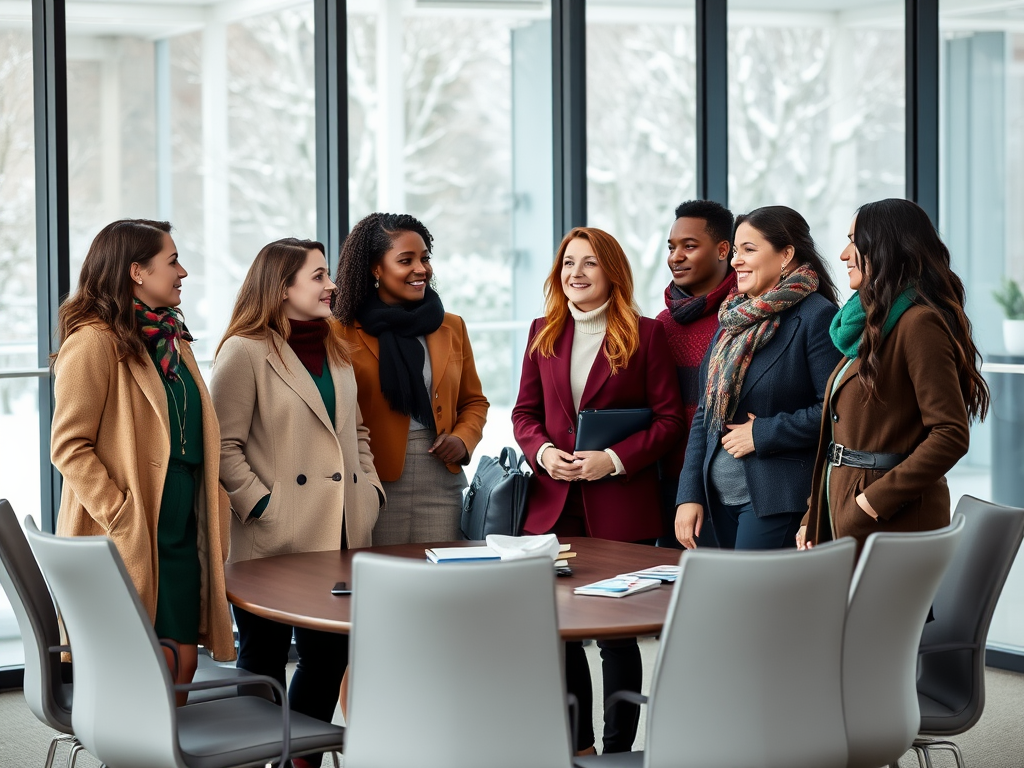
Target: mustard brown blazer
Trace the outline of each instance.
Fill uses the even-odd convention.
[[[369,546],[380,505],[380,482],[374,468],[367,432],[356,399],[356,383],[351,366],[328,363],[335,390],[336,412],[331,418],[313,379],[291,347],[276,332],[268,339],[228,338],[216,357],[211,390],[221,424],[220,477],[232,503],[230,563],[286,553],[341,550],[343,525],[349,548]],[[249,513],[268,492],[272,496],[262,515],[255,519]]]
[[[114,542],[151,621],[155,619],[158,583],[157,526],[170,453],[170,420],[162,377],[150,357],[120,359],[109,327],[98,321],[75,330],[62,344],[55,362],[55,406],[51,440],[51,461],[64,478],[56,533],[62,536],[105,535]],[[188,342],[181,341],[180,355],[201,393],[204,463],[199,475],[195,507],[198,524],[198,544],[201,573],[199,641],[220,661],[236,658],[224,580],[224,562],[228,553],[228,501],[218,483],[220,433],[214,407]]]
[[[442,324],[435,332],[425,336],[431,363],[432,385],[431,399],[435,407],[434,419],[437,435],[443,432],[460,437],[467,449],[466,464],[481,439],[489,405],[482,390],[465,324],[461,317],[446,312]],[[370,443],[377,472],[383,481],[394,482],[401,477],[404,467],[410,417],[393,410],[382,393],[379,372],[379,343],[377,338],[364,331],[357,320],[353,326],[342,326],[352,357],[358,388],[359,404],[370,432]],[[461,464],[448,464],[448,468],[454,475],[461,471]]]
[[[969,444],[969,420],[959,384],[951,337],[940,315],[929,307],[913,306],[905,312],[881,347],[876,391],[879,399],[867,400],[860,372],[860,361],[855,361],[837,386],[833,380],[848,360],[841,360],[825,389],[832,394],[824,407],[808,512],[804,519],[809,541],[820,542],[833,539],[825,481],[826,452],[834,430],[835,442],[858,451],[909,454],[899,465],[887,472],[843,466],[831,469],[832,518],[837,536],[854,536],[861,545],[869,534],[879,531],[913,532],[941,528],[950,522],[950,497],[944,475],[966,454]],[[876,521],[859,508],[855,500],[862,491],[880,518]]]

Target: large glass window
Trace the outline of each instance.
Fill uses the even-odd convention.
[[[98,3],[68,1],[69,176],[72,288],[91,239],[104,225],[117,218],[140,217],[171,221],[183,264],[190,273],[184,285],[182,307],[200,359],[209,358],[225,329],[240,281],[261,246],[285,236],[316,238],[313,2],[309,0],[271,4],[235,2],[126,5],[130,12],[119,18],[96,13]]]
[[[464,2],[453,8],[412,6],[399,0],[365,0],[348,3],[350,215],[352,224],[372,211],[407,212],[422,220],[434,237],[434,276],[445,307],[466,320],[485,394],[492,406],[483,440],[475,455],[495,455],[503,445],[512,445],[510,410],[517,392],[520,365],[529,320],[542,311],[542,283],[551,262],[551,31],[548,10],[515,9],[487,2]]]
[[[665,262],[665,244],[676,206],[696,195],[696,91],[695,11],[692,0],[626,2],[622,0],[589,0],[587,7],[587,182],[588,224],[607,230],[617,238],[630,258],[634,274],[637,299],[646,314],[652,315],[664,308],[663,292],[670,279]]]
[[[966,289],[968,314],[985,361],[984,371],[993,397],[987,422],[973,427],[970,452],[948,476],[953,504],[964,493],[1014,506],[1024,506],[1024,344],[1024,299],[1013,302],[1013,292],[1024,284],[1024,255],[1017,246],[1024,235],[1024,223],[1019,214],[1024,204],[1024,37],[1020,23],[1024,2],[1002,3],[997,10],[979,12],[974,4],[958,0],[940,2],[941,60],[941,174],[940,228]],[[1020,651],[1024,648],[1024,565],[1019,557],[1004,589],[989,636],[990,644]]]
[[[37,337],[34,130],[31,4],[28,0],[8,4],[0,18],[0,329],[0,436],[0,498],[8,498],[20,518],[31,514],[38,523],[40,510],[38,394]],[[0,669],[23,664],[24,656],[18,626],[5,594],[0,590]]]
[[[905,196],[905,8],[901,0],[831,0],[825,2],[733,0],[729,4],[729,197],[732,210],[738,214],[763,205],[783,204],[803,213],[827,262],[836,266],[854,210],[866,201]]]

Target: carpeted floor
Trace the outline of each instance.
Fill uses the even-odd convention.
[[[1023,768],[1024,757],[1024,675],[990,669],[986,673],[987,695],[985,713],[976,727],[955,739],[961,748],[969,768]],[[0,768],[17,768],[42,766],[53,732],[41,724],[28,709],[21,691],[0,692]],[[650,676],[657,648],[657,640],[641,641],[645,667],[645,691],[649,688]],[[590,645],[587,649],[595,686],[595,701],[601,701],[599,661],[596,646]],[[933,759],[934,768],[954,766],[953,757],[947,752],[938,752]],[[84,753],[76,764],[82,768],[97,768],[99,762]],[[918,764],[911,753],[900,761],[901,768],[911,768]],[[67,755],[67,747],[60,746],[54,765],[63,765]],[[642,714],[636,749],[642,749],[644,722]],[[595,718],[595,732],[601,734],[600,711]],[[335,722],[341,722],[340,713],[336,713]]]

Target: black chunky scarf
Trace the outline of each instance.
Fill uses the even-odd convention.
[[[369,297],[356,316],[365,331],[379,340],[380,353],[379,362],[381,390],[393,410],[412,417],[423,425],[434,424],[431,401],[423,377],[425,352],[417,337],[430,335],[440,327],[444,319],[444,307],[438,295],[427,285],[424,300],[406,305],[392,306],[385,303],[376,295]]]

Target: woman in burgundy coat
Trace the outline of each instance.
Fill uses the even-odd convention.
[[[597,228],[575,228],[564,237],[545,285],[545,316],[533,322],[522,372],[520,391],[512,416],[516,439],[536,472],[529,491],[525,529],[530,534],[554,533],[559,536],[591,536],[621,541],[653,543],[661,529],[657,462],[681,437],[686,424],[673,362],[662,327],[657,321],[641,317],[633,298],[633,280],[627,257],[615,239]],[[576,416],[582,409],[650,408],[654,412],[650,426],[601,451],[575,451]],[[636,639],[600,642],[605,694],[624,689],[639,691],[643,673]],[[593,750],[591,681],[582,643],[566,643],[567,688],[578,697],[581,713],[577,749],[585,753]],[[631,750],[640,711],[635,705],[620,703],[605,716],[604,753]]]

